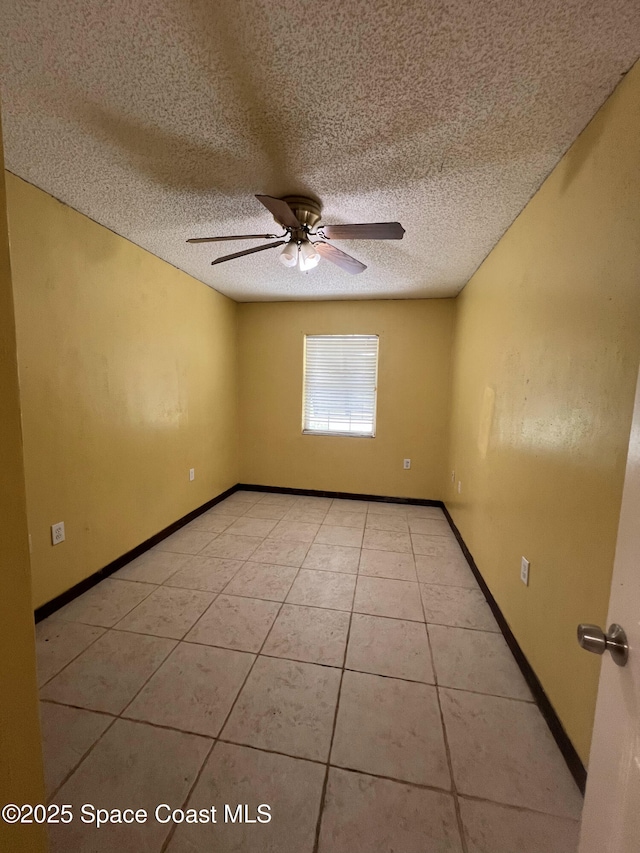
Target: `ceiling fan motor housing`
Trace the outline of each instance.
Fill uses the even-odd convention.
[[[316,201],[307,197],[297,196],[285,196],[282,200],[290,207],[305,231],[312,230],[321,218],[321,205]]]

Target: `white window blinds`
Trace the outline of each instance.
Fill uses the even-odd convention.
[[[303,412],[303,432],[360,436],[375,436],[378,346],[378,335],[350,335],[312,336],[306,335],[305,342]]]

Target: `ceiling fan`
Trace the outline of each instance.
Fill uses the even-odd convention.
[[[257,199],[265,206],[284,230],[283,234],[262,234],[193,238],[187,240],[188,243],[203,243],[250,239],[275,239],[275,242],[220,257],[211,262],[213,266],[246,255],[285,245],[278,259],[287,267],[297,266],[303,272],[313,269],[323,257],[350,274],[362,273],[367,266],[326,241],[338,239],[397,239],[402,239],[405,229],[397,222],[317,226],[321,218],[321,206],[316,200],[299,196],[287,196],[281,199],[263,195],[256,195]]]

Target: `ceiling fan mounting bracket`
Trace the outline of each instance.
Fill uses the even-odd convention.
[[[305,230],[310,230],[320,221],[321,215],[321,205],[316,201],[310,198],[302,196],[285,196],[282,199],[291,209]]]

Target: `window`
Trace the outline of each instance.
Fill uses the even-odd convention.
[[[303,413],[303,433],[332,434],[373,437],[375,432],[378,346],[378,335],[332,335],[312,336],[306,335],[305,339]]]

